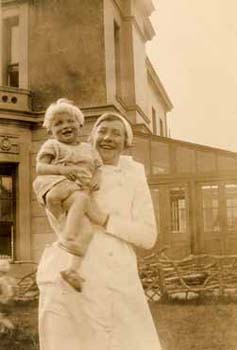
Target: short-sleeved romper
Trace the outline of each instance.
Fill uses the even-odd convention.
[[[57,165],[74,165],[78,167],[83,173],[85,179],[91,179],[96,169],[102,165],[102,161],[97,151],[93,148],[91,144],[83,142],[75,145],[63,143],[55,139],[49,139],[43,144],[38,153],[37,157],[37,161],[40,161],[41,158],[46,155],[49,155],[53,157],[52,164]],[[66,189],[67,194],[66,197],[76,190],[80,190],[80,181],[75,182],[68,180],[65,176],[61,175],[38,175],[33,183],[33,187],[36,194],[38,200],[41,205],[45,206],[45,197],[48,192],[55,186],[63,181]],[[65,190],[64,193],[65,196]]]

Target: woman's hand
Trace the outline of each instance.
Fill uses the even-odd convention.
[[[86,214],[93,224],[105,227],[107,223],[109,218],[109,214],[102,211],[98,205],[95,199],[91,198],[87,200],[87,203]]]

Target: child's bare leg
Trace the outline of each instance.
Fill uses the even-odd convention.
[[[65,226],[63,234],[63,238],[68,244],[72,243],[72,250],[75,244],[75,249],[79,244],[81,248],[77,251],[75,251],[75,254],[84,255],[88,244],[83,244],[85,239],[81,240],[81,234],[84,239],[85,233],[86,227],[82,224],[85,216],[86,205],[88,200],[88,196],[86,192],[76,191],[64,202],[64,207],[67,212],[67,217]],[[80,242],[80,244],[77,243]]]
[[[78,291],[81,291],[81,285],[84,280],[81,277],[78,272],[84,255],[91,240],[93,236],[92,227],[90,221],[85,216],[85,209],[88,198],[87,194],[83,192],[76,191],[65,201],[64,206],[66,211],[68,211],[65,228],[64,230],[63,241],[61,241],[62,246],[70,253],[75,254],[72,258],[70,266],[66,269],[61,272],[61,276],[74,288]]]
[[[62,196],[60,193],[59,189],[56,184],[56,186],[54,187],[47,193],[46,198],[46,204],[48,209],[53,215],[57,220],[63,213],[62,200]]]

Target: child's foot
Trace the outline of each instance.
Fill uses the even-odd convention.
[[[83,281],[84,283],[84,279],[76,272],[72,270],[64,270],[60,272],[62,278],[76,290],[79,292],[81,292],[82,286]]]

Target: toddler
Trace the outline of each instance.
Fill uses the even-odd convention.
[[[79,141],[80,130],[84,123],[84,117],[79,108],[75,106],[72,102],[65,99],[60,99],[55,103],[51,104],[46,111],[43,125],[52,137],[46,141],[39,150],[36,161],[36,168],[37,176],[33,184],[38,200],[58,221],[67,213],[64,229],[61,237],[58,243],[60,247],[64,249],[73,255],[71,260],[70,265],[67,269],[60,272],[62,278],[78,291],[81,291],[81,286],[83,279],[78,272],[82,259],[91,240],[93,235],[92,226],[85,226],[83,221],[89,196],[94,191],[98,190],[100,185],[100,168],[102,164],[102,160],[96,150],[88,143]]]

